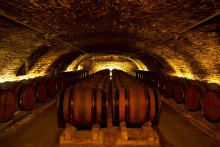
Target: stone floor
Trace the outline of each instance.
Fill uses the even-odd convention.
[[[163,104],[162,107],[162,113],[159,126],[153,128],[158,134],[160,136],[160,140],[161,146],[166,147],[220,147],[220,142],[216,140],[209,137],[202,133],[190,124],[182,117],[168,107],[167,105]],[[3,147],[55,147],[59,145],[59,136],[63,130],[63,129],[57,127],[56,112],[56,106],[54,106],[46,112],[41,116],[30,123],[17,133],[13,136],[4,144],[0,146]],[[111,147],[115,146],[116,138],[116,133],[119,132],[119,128],[111,125],[111,119],[110,114],[108,120],[109,123],[107,128],[100,129],[104,132],[104,142],[103,146],[107,147]],[[94,145],[89,145],[90,147]],[[89,146],[85,145],[83,146]]]

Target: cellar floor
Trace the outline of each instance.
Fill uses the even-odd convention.
[[[160,142],[162,147],[220,147],[220,142],[214,139],[209,138],[209,137],[202,133],[190,124],[182,117],[172,110],[166,105],[162,103],[162,112],[159,126],[153,128],[157,132],[160,137]],[[57,147],[59,144],[59,136],[63,130],[63,129],[57,127],[56,112],[56,106],[54,106],[46,112],[41,116],[30,123],[21,130],[13,136],[4,144],[0,146],[3,147]],[[116,138],[116,133],[119,132],[119,128],[115,126],[112,126],[111,121],[111,115],[109,115],[108,121],[109,123],[107,128],[100,129],[104,132],[104,142],[103,146],[107,146],[111,147],[115,146]],[[94,145],[89,145],[90,147]],[[83,146],[89,146],[85,145]]]

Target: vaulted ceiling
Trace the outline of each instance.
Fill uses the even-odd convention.
[[[194,1],[183,0],[87,0],[0,0],[1,20],[1,54],[3,54],[4,62],[1,62],[2,75],[8,74],[6,67],[13,65],[11,74],[22,70],[22,66],[28,66],[28,70],[30,74],[51,73],[65,71],[70,64],[76,59],[82,55],[88,54],[90,57],[97,54],[110,55],[119,55],[131,59],[136,59],[146,65],[149,70],[163,72],[168,74],[203,80],[207,80],[211,82],[220,83],[220,62],[218,59],[220,54],[219,39],[219,26],[220,22],[219,15],[220,2],[216,0],[192,0]],[[52,46],[45,45],[46,38]],[[11,21],[11,18],[19,22]],[[6,62],[11,60],[12,63]]]

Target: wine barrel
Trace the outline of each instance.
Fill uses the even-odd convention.
[[[199,81],[193,80],[189,80],[189,84],[190,82],[191,86],[189,86],[185,94],[185,103],[187,107],[190,111],[195,111],[200,109],[201,107],[201,101],[203,94],[205,94],[207,92],[208,88],[206,84]]]
[[[143,72],[143,82],[146,83],[146,77],[147,79],[146,75],[146,72]]]
[[[169,78],[166,82],[165,87],[165,93],[168,98],[169,98],[173,97],[174,89],[174,82],[170,79]]]
[[[136,71],[135,73],[135,77],[138,78],[139,71]],[[114,72],[113,71],[113,73],[114,73]]]
[[[96,114],[95,118],[96,118],[95,122],[100,124],[103,128],[103,126],[106,127],[107,125],[107,118],[108,102],[108,96],[106,91],[100,89],[96,89],[96,93],[95,106],[96,113],[95,116]]]
[[[85,87],[97,88],[98,87],[96,83],[94,82],[87,82],[85,81],[81,83],[78,85]]]
[[[159,79],[160,79],[159,75],[155,74],[154,76],[154,80],[153,84],[154,88],[159,88]]]
[[[214,91],[216,90],[209,90],[204,94],[202,98],[201,103],[203,114],[207,120],[208,120],[212,122],[216,122],[220,120],[220,90],[218,89],[219,90]]]
[[[71,85],[75,84],[77,81],[76,73],[72,72],[71,75],[71,82],[72,84]]]
[[[47,91],[47,95],[51,97],[54,97],[56,93],[57,88],[56,85],[57,87],[56,83],[57,84],[55,80],[53,79],[48,79],[46,83]]]
[[[144,76],[143,77],[143,72],[140,72],[140,78],[138,79],[143,80]]]
[[[89,87],[69,87],[67,88],[62,90],[59,97],[57,106],[58,112],[57,111],[58,119],[58,125],[59,127],[63,127],[66,123],[70,123],[74,126],[81,128],[82,127],[91,127],[93,124],[98,123],[103,126],[107,126],[107,110],[108,102],[105,91],[100,89],[97,89]]]
[[[18,106],[17,109],[26,110],[30,110],[34,106],[35,100],[35,94],[33,89],[31,85],[22,83],[21,81],[17,81],[13,82],[6,82],[1,84],[1,87],[4,89],[11,89],[13,91],[16,98],[18,102]]]
[[[142,87],[129,87],[126,91],[127,99],[128,103],[127,114],[126,122],[128,123],[137,124],[142,124],[146,122],[148,116],[147,115],[148,101],[146,95],[146,89],[145,89]],[[119,98],[119,110],[122,109],[124,108],[120,108],[120,104],[123,100],[124,103],[125,101],[125,95],[120,95],[120,97],[123,97],[124,99],[122,99]],[[120,115],[120,111],[119,111],[119,115]],[[125,116],[124,117],[125,119]]]
[[[31,85],[25,84],[24,84],[20,82],[20,83],[17,84],[15,88],[15,95],[17,95],[19,107],[23,110],[27,110],[27,111],[32,109],[34,105],[35,101],[35,96],[34,91]]]
[[[183,103],[185,98],[185,92],[186,90],[189,86],[188,80],[186,79],[182,81],[177,81],[174,86],[174,98],[177,104]]]
[[[66,88],[70,85],[67,84],[69,83],[68,80],[67,73],[63,73],[62,76],[62,88]]]
[[[153,73],[149,73],[148,77],[149,75],[149,83],[148,84],[152,87],[153,87],[154,81],[154,74]]]
[[[120,88],[118,89],[113,89],[112,102],[112,113],[113,113],[112,115],[113,123],[116,122],[125,121],[126,111],[127,105],[126,101],[128,101],[124,98],[126,98],[125,95],[125,88]]]
[[[159,88],[158,88],[160,93],[164,93],[165,89],[166,80],[165,77],[161,76],[159,78]]]
[[[32,82],[32,86],[35,92],[36,101],[39,102],[45,102],[47,95],[47,89],[46,85],[44,81],[38,81],[37,79]]]
[[[150,73],[148,72],[145,73],[146,81],[145,83],[147,84],[150,84]]]
[[[151,121],[152,125],[156,126],[159,125],[159,121],[161,113],[161,99],[160,92],[157,90],[159,89],[151,88],[149,86],[148,91],[150,98],[150,112],[149,121]]]
[[[17,100],[14,94],[11,90],[1,90],[0,93],[0,122],[4,122],[10,120],[13,116],[16,109],[17,101]]]
[[[58,127],[61,128],[65,128],[66,123],[64,119],[63,110],[63,102],[65,91],[66,90],[61,90],[63,91],[58,92],[57,97],[57,119]]]
[[[151,121],[153,125],[158,125],[161,111],[161,101],[159,91],[155,89],[153,89],[149,87],[148,88],[141,86],[130,86],[127,88],[122,88],[116,89],[116,91],[115,95],[112,100],[113,123],[117,122],[126,121],[126,123],[130,124],[139,125],[143,124],[148,121]]]
[[[70,106],[70,96],[72,93],[71,94],[72,87],[69,87],[63,90],[64,91],[63,102],[63,116],[65,123],[69,123],[70,121],[70,108],[69,110]]]
[[[60,91],[63,87],[63,82],[62,77],[63,76],[60,75],[56,76],[56,81],[55,79],[56,83],[56,87],[57,91]]]
[[[105,83],[98,83],[97,87],[99,88],[97,89],[109,89],[109,82]]]
[[[190,85],[187,89],[185,93],[185,104],[188,110],[193,111],[199,110],[200,108],[200,101],[202,97],[202,90],[198,87],[200,86],[194,85]]]
[[[72,86],[73,84],[72,73],[70,72],[66,72],[67,80],[67,84],[68,86]]]

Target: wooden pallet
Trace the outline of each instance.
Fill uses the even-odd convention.
[[[121,122],[120,125],[120,133],[118,133],[117,138],[116,145],[139,145],[156,146],[160,146],[159,140],[159,136],[158,135],[153,129],[150,122],[147,123],[143,126],[141,131],[135,131],[131,129],[131,131],[129,131],[127,127],[125,122]]]
[[[93,126],[92,130],[76,130],[76,128],[70,124],[67,124],[66,127],[60,136],[60,147],[62,147],[68,145],[76,145],[87,144],[102,145],[103,143],[103,131],[100,131],[100,126],[96,124],[96,125]]]

